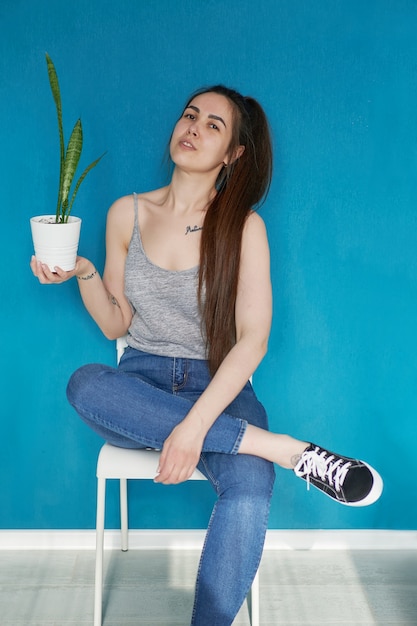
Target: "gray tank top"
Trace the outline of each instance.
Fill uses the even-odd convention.
[[[170,271],[153,264],[146,255],[143,247],[139,227],[137,197],[134,193],[134,227],[127,255],[125,269],[125,294],[132,306],[134,313],[128,333],[127,342],[129,346],[142,351],[163,356],[202,359],[206,359],[206,349],[201,330],[201,318],[197,301],[198,267],[180,271]]]

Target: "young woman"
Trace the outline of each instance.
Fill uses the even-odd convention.
[[[288,468],[338,502],[355,507],[374,503],[382,492],[382,479],[368,464],[338,455],[311,443],[268,431],[267,416],[248,381],[266,352],[271,320],[271,290],[268,243],[263,221],[254,210],[268,192],[272,169],[272,153],[268,122],[258,102],[220,85],[200,91],[191,97],[173,131],[170,143],[170,155],[175,167],[169,186],[146,193],[119,198],[109,210],[106,235],[106,262],[102,279],[90,260],[78,256],[75,271],[50,273],[48,267],[32,259],[31,268],[42,284],[61,283],[76,275],[85,307],[108,339],[114,339],[128,333],[128,346],[117,369],[102,365],[86,365],[75,372],[68,383],[68,399],[82,418],[102,437],[114,445],[132,448],[151,447],[163,450],[154,481],[166,484],[187,481],[196,466],[207,476],[218,496],[209,527],[199,569],[191,625],[196,626],[230,626],[246,596],[261,559],[274,477],[273,463]]]

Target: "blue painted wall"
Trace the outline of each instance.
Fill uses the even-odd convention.
[[[106,341],[82,308],[75,281],[57,288],[39,286],[27,267],[32,250],[28,220],[32,215],[54,211],[58,171],[58,147],[55,115],[43,55],[48,50],[59,71],[67,133],[80,114],[85,130],[85,165],[106,149],[108,155],[84,182],[73,212],[83,218],[80,253],[89,256],[102,270],[105,217],[109,204],[121,195],[158,186],[167,180],[162,156],[173,124],[187,95],[199,86],[221,81],[260,99],[270,116],[276,148],[275,176],[269,200],[262,210],[270,235],[275,301],[274,321],[269,352],[255,378],[255,385],[268,410],[272,427],[367,459],[381,469],[386,485],[384,496],[377,505],[364,510],[345,509],[306,489],[290,472],[278,471],[270,528],[416,528],[417,502],[414,497],[417,399],[417,308],[416,249],[417,227],[417,3],[413,0],[314,0],[232,0],[74,1],[52,0],[3,0],[0,7],[0,189],[3,226],[0,230],[2,258],[1,354],[0,523],[2,528],[93,528],[95,505],[95,460],[101,441],[82,424],[66,402],[65,385],[71,372],[86,361],[114,362],[114,345]],[[133,527],[205,527],[213,500],[209,485],[156,486],[151,483],[131,488],[147,505],[141,522],[137,497],[132,506]],[[118,523],[114,491],[108,519],[109,527]]]

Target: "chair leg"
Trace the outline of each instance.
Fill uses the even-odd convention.
[[[104,538],[105,499],[106,491],[106,480],[103,478],[99,478],[97,482],[97,501],[96,524],[96,553],[95,576],[95,589],[94,612],[94,626],[101,626],[102,622],[102,604],[103,582],[103,560]]]
[[[260,610],[259,595],[259,569],[254,578],[248,599],[250,618],[250,622],[251,626],[259,626],[260,622],[259,620],[260,618],[259,614]]]
[[[121,551],[128,551],[128,514],[127,491],[127,479],[120,479],[120,505],[121,527]]]

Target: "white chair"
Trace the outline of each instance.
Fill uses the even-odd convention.
[[[106,484],[107,479],[119,479],[120,489],[121,544],[122,551],[128,551],[128,518],[127,479],[146,480],[152,480],[155,476],[155,472],[158,465],[159,452],[154,450],[135,450],[116,447],[106,443],[102,447],[99,454],[97,466],[97,506],[96,539],[95,597],[94,610],[94,626],[102,626],[103,557]],[[257,572],[247,599],[251,626],[259,626],[259,572]],[[119,361],[127,344],[125,338],[117,339],[117,357]],[[189,480],[206,480],[205,476],[196,469]]]

